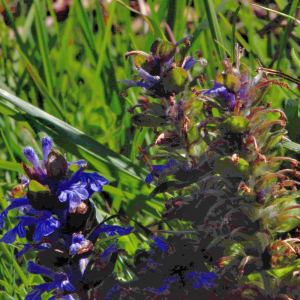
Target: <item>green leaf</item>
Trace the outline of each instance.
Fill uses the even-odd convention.
[[[46,188],[46,187],[42,185],[38,182],[34,180],[31,180],[28,186],[28,189],[32,192],[36,193],[41,192],[50,192],[50,190]]]
[[[155,116],[142,114],[135,114],[131,119],[132,123],[138,126],[147,127],[159,127],[166,126],[170,125],[169,122],[161,118]]]
[[[215,164],[215,172],[219,174],[225,178],[236,177],[242,177],[248,178],[250,174],[250,167],[249,163],[245,160],[241,158],[238,160],[237,164],[235,163],[231,160],[231,156],[226,156],[228,157],[223,157],[218,160]]]
[[[266,272],[270,275],[276,278],[280,278],[286,275],[291,273],[295,270],[300,268],[300,265],[294,265],[292,266],[291,266],[283,268],[267,270]],[[299,264],[299,260],[297,260],[298,262]]]
[[[221,84],[225,86],[231,92],[235,92],[240,91],[241,87],[241,83],[239,79],[235,76],[230,74],[222,74],[217,77],[216,82]]]
[[[237,133],[242,133],[248,130],[250,130],[249,129],[251,125],[249,120],[243,117],[237,116],[233,116],[235,117],[230,117],[225,120],[220,126],[230,131]]]
[[[188,75],[187,71],[181,68],[174,68],[176,69],[172,69],[168,72],[162,76],[162,81],[164,88],[165,92],[170,93],[176,93],[180,92],[184,90],[188,82]]]
[[[298,66],[299,68],[300,66],[300,58],[298,54],[294,48],[292,48],[291,53],[291,55],[294,61]]]

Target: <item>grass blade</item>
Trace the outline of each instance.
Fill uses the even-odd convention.
[[[231,52],[232,62],[236,61],[235,60],[235,45],[236,29],[236,23],[239,11],[241,7],[242,6],[238,6],[238,7],[235,11],[233,19],[232,28],[232,47],[231,51],[233,52]]]
[[[211,0],[204,0],[204,3],[209,25],[213,39],[217,40],[219,43],[223,45],[223,41],[222,36],[218,22],[217,16],[214,8],[213,1]],[[219,60],[221,60],[227,57],[225,51],[219,47],[219,44],[215,44],[217,55],[219,56]]]

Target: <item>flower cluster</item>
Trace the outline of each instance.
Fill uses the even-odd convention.
[[[185,272],[188,268],[184,267],[184,263],[179,263],[182,269],[180,279],[165,270],[165,275],[156,286],[148,288],[153,294],[176,299],[176,293],[173,287],[178,288],[178,282],[188,283],[187,278],[194,280],[193,287],[202,287],[201,295],[207,299],[297,299],[298,285],[294,266],[300,254],[297,244],[300,240],[297,228],[300,222],[298,215],[300,211],[298,189],[300,174],[297,169],[299,162],[295,159],[284,155],[277,146],[286,138],[286,116],[281,110],[272,108],[270,100],[266,105],[263,101],[264,97],[274,84],[284,88],[290,88],[287,84],[268,77],[261,65],[257,70],[258,74],[252,79],[248,67],[242,62],[243,50],[236,45],[236,60],[234,64],[228,58],[221,61],[225,69],[213,82],[213,87],[205,90],[201,86],[193,87],[193,81],[181,80],[180,89],[170,88],[171,82],[163,80],[169,66],[177,61],[177,57],[188,49],[188,42],[191,37],[187,37],[178,53],[171,45],[168,51],[162,51],[165,42],[155,41],[149,55],[136,51],[126,54],[126,58],[130,55],[135,55],[134,59],[141,81],[128,82],[128,87],[135,86],[142,87],[145,93],[153,98],[142,99],[139,104],[129,109],[133,125],[153,128],[156,135],[152,143],[145,147],[137,158],[144,161],[151,171],[144,181],[149,185],[156,179],[156,186],[149,196],[151,198],[160,193],[173,193],[172,197],[165,203],[166,210],[162,217],[165,222],[176,219],[188,222],[193,229],[181,233],[194,232],[194,251],[200,254],[201,263],[214,271],[210,273],[204,272],[199,264],[194,270]],[[150,147],[154,147],[158,153],[151,159],[166,159],[165,164],[154,165],[149,163],[147,154]],[[162,261],[151,258],[152,271],[160,272],[168,259]],[[188,294],[180,295],[181,299],[193,299],[189,289],[183,288]],[[189,59],[184,59],[174,67],[184,69]],[[217,108],[219,112],[218,118],[211,115],[211,108]],[[288,278],[292,278],[293,289],[289,288]],[[175,252],[188,253],[187,249],[180,251],[178,245]],[[199,101],[202,105],[202,115],[197,108]],[[135,107],[141,107],[142,113],[135,113]],[[270,286],[270,279],[275,282]]]
[[[23,184],[13,190],[11,204],[0,214],[0,225],[2,229],[10,210],[20,208],[19,223],[2,237],[1,242],[12,243],[19,237],[27,237],[28,242],[17,256],[36,251],[36,261],[28,262],[28,272],[42,275],[46,282],[37,286],[27,295],[26,300],[39,299],[46,292],[52,292],[51,299],[150,299],[299,299],[298,260],[300,254],[299,219],[300,208],[297,187],[300,183],[299,162],[294,158],[285,156],[277,146],[286,138],[285,122],[286,116],[281,110],[271,108],[272,102],[264,103],[263,98],[273,85],[278,85],[282,88],[289,86],[276,79],[269,79],[261,66],[252,80],[248,67],[242,63],[243,50],[237,46],[235,64],[228,59],[222,61],[225,69],[213,82],[213,87],[204,89],[187,71],[198,62],[202,68],[206,66],[206,60],[198,56],[198,60],[187,55],[190,45],[190,36],[175,44],[166,41],[156,40],[151,47],[150,54],[140,51],[127,52],[125,57],[133,56],[138,75],[132,80],[121,80],[127,87],[141,87],[150,98],[142,98],[139,103],[128,110],[132,115],[132,123],[136,126],[151,127],[156,135],[152,142],[143,149],[137,158],[144,161],[150,172],[145,179],[146,185],[156,184],[148,198],[163,193],[167,200],[160,224],[167,223],[172,230],[149,230],[154,225],[145,226],[134,220],[138,228],[106,224],[108,218],[100,223],[96,220],[96,208],[89,199],[95,192],[99,192],[108,181],[96,173],[86,173],[86,161],[70,163],[56,150],[52,148],[52,140],[46,137],[42,139],[43,162],[41,163],[33,149],[27,146],[23,152],[33,167],[22,165],[27,177],[22,177]],[[132,258],[123,249],[119,249],[116,238],[107,248],[100,252],[96,248],[96,241],[102,233],[112,237],[131,234],[141,230],[153,241],[150,251],[139,249]],[[116,260],[121,254],[128,257],[126,265],[134,280],[127,282],[119,281],[114,271]],[[150,162],[147,156],[150,146],[159,152],[150,160],[161,159],[165,162],[157,165]],[[176,231],[172,229],[174,219],[183,227]],[[218,117],[211,115],[212,108],[218,108]],[[127,222],[126,216],[117,214],[120,219]],[[142,113],[134,113],[137,107],[141,108]],[[168,238],[160,237],[164,232],[169,234]]]

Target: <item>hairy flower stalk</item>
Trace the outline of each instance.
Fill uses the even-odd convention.
[[[176,61],[176,52],[172,47],[164,53],[160,52],[161,59],[154,59],[150,57],[159,57],[155,49],[167,42],[155,41],[149,55],[133,52],[125,56],[134,55],[138,72],[141,72],[137,64],[142,54],[148,73],[157,76],[155,84],[146,87],[142,84],[148,80],[140,74],[141,81],[126,87],[141,86],[145,93],[153,98],[141,101],[138,106],[142,108],[142,113],[138,114],[133,113],[137,106],[128,109],[133,114],[132,123],[137,126],[152,127],[157,137],[144,149],[138,159],[145,159],[150,146],[155,148],[160,159],[165,159],[164,163],[157,165],[151,165],[151,171],[145,180],[147,184],[156,181],[156,186],[149,197],[153,197],[157,194],[168,192],[175,195],[166,202],[166,211],[163,216],[164,221],[175,219],[189,221],[195,236],[193,241],[197,246],[197,257],[208,270],[213,270],[214,278],[214,285],[199,294],[208,299],[297,299],[299,293],[297,277],[297,260],[299,256],[298,239],[295,229],[300,223],[299,197],[297,192],[299,173],[297,169],[299,162],[295,159],[283,156],[275,146],[286,138],[286,116],[281,110],[271,108],[271,103],[265,104],[261,101],[274,84],[284,88],[290,87],[277,79],[269,79],[263,69],[259,68],[256,76],[251,79],[249,70],[242,60],[244,50],[236,47],[236,61],[233,65],[229,59],[222,60],[225,70],[213,82],[213,88],[205,89],[199,86],[192,87],[188,80],[183,82],[179,89],[171,93],[170,82],[162,81],[166,67]],[[174,278],[161,280],[161,290],[166,298],[176,297],[176,293],[172,293],[172,285],[182,289]],[[211,117],[211,108],[218,108],[220,117]],[[183,299],[193,299],[188,288]],[[189,45],[187,39],[182,44],[187,54]],[[270,114],[279,116],[279,120],[268,120]],[[202,102],[202,110],[197,109]],[[159,291],[152,289],[153,294]],[[177,64],[176,68],[183,67]]]

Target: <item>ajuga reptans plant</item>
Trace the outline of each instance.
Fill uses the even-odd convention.
[[[263,103],[263,98],[274,84],[288,89],[288,84],[268,78],[260,66],[255,77],[251,78],[249,70],[242,62],[243,49],[236,48],[236,60],[233,64],[228,58],[222,61],[225,70],[213,81],[211,89],[204,89],[199,85],[201,74],[192,79],[188,69],[198,66],[203,69],[208,62],[198,53],[188,57],[191,36],[175,44],[159,40],[154,41],[149,53],[134,51],[125,54],[126,58],[133,56],[138,75],[131,80],[121,80],[125,85],[123,96],[128,88],[141,87],[146,96],[139,103],[128,110],[132,115],[132,123],[136,126],[153,128],[155,139],[141,153],[139,158],[150,171],[144,182],[149,186],[155,184],[149,197],[164,193],[166,198],[165,209],[160,224],[176,219],[190,224],[190,230],[160,230],[160,236],[137,222],[137,228],[105,224],[109,218],[101,222],[96,219],[96,208],[89,199],[94,192],[99,192],[108,181],[96,173],[86,173],[86,161],[70,163],[56,150],[52,148],[52,140],[46,136],[41,140],[44,159],[42,164],[31,147],[24,148],[24,155],[32,163],[33,169],[22,164],[26,176],[22,176],[23,183],[12,191],[11,204],[1,213],[0,224],[2,228],[10,210],[20,208],[19,224],[4,235],[0,242],[13,243],[19,237],[27,237],[28,242],[16,256],[26,255],[26,252],[37,252],[36,260],[28,262],[27,272],[42,275],[46,282],[34,287],[25,300],[38,299],[47,292],[51,292],[49,299],[201,299],[298,299],[300,293],[299,286],[300,255],[298,226],[300,210],[297,187],[300,174],[297,170],[299,163],[294,159],[284,156],[277,146],[287,137],[285,114],[281,110],[272,108],[272,103]],[[95,245],[101,234],[112,235],[134,234],[141,229],[153,242],[150,251],[139,249],[134,256],[133,264],[127,266],[134,275],[132,281],[122,282],[113,271],[118,254],[127,255],[118,247],[117,238],[105,249],[95,251]],[[157,154],[149,158],[148,151],[153,146]],[[277,115],[277,120],[268,119],[269,114]],[[152,160],[161,160],[161,164],[153,164]],[[162,237],[162,233],[169,233],[167,238]]]

